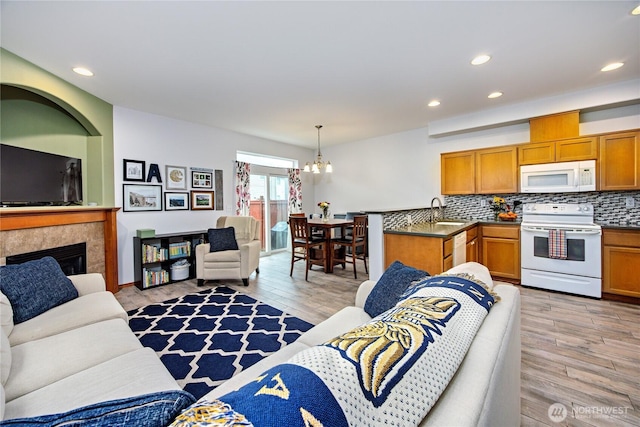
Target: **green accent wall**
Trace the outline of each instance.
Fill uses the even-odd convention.
[[[0,102],[0,142],[12,145],[53,153],[78,157],[83,160],[83,203],[95,202],[102,206],[115,206],[114,185],[113,106],[6,50],[0,48],[0,82],[3,86],[2,100]]]

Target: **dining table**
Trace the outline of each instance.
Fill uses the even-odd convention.
[[[353,219],[337,219],[333,218],[331,219],[308,219],[307,224],[312,228],[322,230],[325,241],[324,249],[326,262],[325,273],[333,273],[333,264],[331,246],[331,241],[333,237],[333,233],[334,229],[341,229],[341,236],[345,236],[347,226],[353,226],[354,222]]]

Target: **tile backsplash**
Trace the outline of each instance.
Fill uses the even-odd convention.
[[[598,224],[625,225],[640,225],[640,191],[608,191],[606,192],[551,193],[496,194],[496,196],[503,197],[512,208],[515,200],[524,203],[589,203],[594,206],[595,220]],[[493,218],[492,212],[488,204],[494,195],[470,195],[468,196],[445,196],[446,216],[450,218],[481,219]],[[515,209],[517,215],[522,216],[522,204]],[[633,201],[634,207],[626,207],[629,198]],[[487,200],[487,206],[482,206],[482,200]]]
[[[601,225],[617,225],[640,226],[640,191],[609,191],[605,192],[549,193],[494,194],[496,196],[504,198],[512,208],[516,200],[524,203],[589,203],[594,206],[595,222]],[[489,201],[493,199],[493,195],[461,195],[461,196],[444,196],[444,217],[452,219],[486,220],[493,219],[493,213],[489,206]],[[422,209],[391,211],[384,214],[383,221],[383,229],[393,229],[407,226],[409,215],[413,223],[428,222],[431,218],[431,209],[426,207]],[[520,216],[522,215],[522,204],[513,210]],[[634,207],[626,207],[629,197],[633,201]],[[487,202],[486,206],[482,206],[483,200]]]

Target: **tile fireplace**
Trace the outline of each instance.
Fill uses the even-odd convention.
[[[86,273],[101,273],[106,281],[108,290],[114,293],[119,290],[118,271],[116,214],[119,208],[92,207],[77,207],[10,208],[0,208],[0,264],[7,264],[7,258],[26,253],[52,249],[58,247],[85,243],[86,248]]]

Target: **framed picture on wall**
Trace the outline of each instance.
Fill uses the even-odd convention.
[[[196,188],[213,189],[213,173],[208,171],[204,171],[192,170],[192,187]]]
[[[214,210],[214,191],[191,191],[191,210]]]
[[[165,184],[165,188],[168,190],[187,190],[187,167],[175,166],[166,165],[165,168],[166,179]]]
[[[150,211],[162,211],[162,185],[149,185],[123,184],[123,212]]]
[[[123,181],[134,181],[145,182],[145,168],[146,164],[145,161],[134,160],[128,159],[123,159]]]
[[[166,211],[179,210],[189,210],[189,193],[185,192],[164,192],[165,199],[164,208]]]

